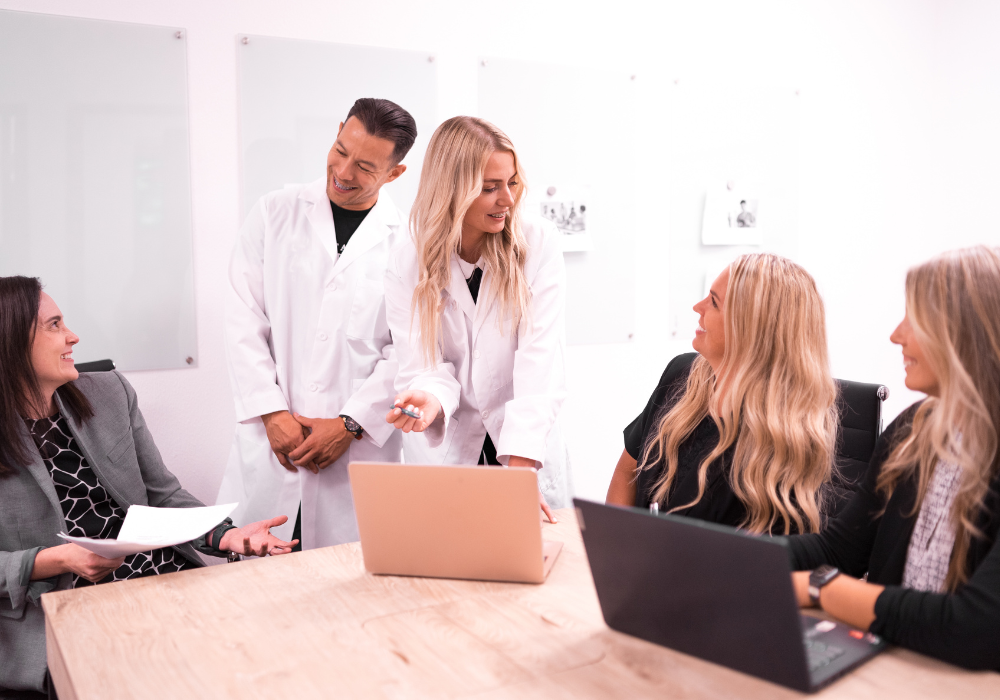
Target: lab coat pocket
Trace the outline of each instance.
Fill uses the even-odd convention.
[[[442,463],[447,464],[455,464],[460,462],[460,455],[462,446],[461,441],[456,441],[455,435],[459,432],[459,421],[452,418],[449,422],[448,428],[442,444],[438,453],[444,456]]]
[[[353,397],[361,388],[364,384],[366,380],[365,378],[356,378],[352,380],[351,387],[351,396]]]
[[[512,331],[509,326],[509,321],[505,320],[503,328],[496,328],[495,316],[485,322],[492,325],[484,326],[475,342],[475,347],[477,351],[481,352],[490,376],[490,390],[495,390],[513,380],[515,360],[518,348],[518,338],[516,330]]]
[[[366,340],[374,338],[380,315],[384,317],[384,289],[382,281],[368,278],[360,278],[355,285],[354,294],[350,315],[346,329],[346,334],[351,337]]]

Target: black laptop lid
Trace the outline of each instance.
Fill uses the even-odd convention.
[[[574,499],[584,542],[605,621],[612,629],[794,688],[809,692],[810,682],[802,639],[800,616],[791,583],[789,559],[785,545],[773,539],[753,537],[727,527],[675,516],[661,515]]]

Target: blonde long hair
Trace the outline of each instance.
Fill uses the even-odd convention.
[[[483,119],[459,115],[443,122],[433,134],[427,149],[417,194],[410,216],[410,226],[418,253],[419,279],[412,297],[411,320],[418,316],[424,356],[427,364],[435,363],[437,355],[440,332],[441,292],[451,283],[451,254],[460,252],[463,220],[472,203],[482,192],[484,171],[491,155],[496,151],[512,153],[519,184],[513,193],[515,198],[502,232],[485,236],[482,254],[486,270],[491,274],[490,299],[480,299],[479,303],[500,303],[498,322],[503,333],[503,320],[509,318],[511,334],[515,332],[523,318],[527,317],[530,291],[523,269],[529,248],[521,228],[521,204],[526,188],[524,175],[512,142],[501,130]]]
[[[939,459],[961,466],[961,475],[951,514],[956,536],[945,584],[951,592],[968,579],[967,557],[972,537],[983,536],[975,524],[992,481],[1000,469],[997,438],[1000,431],[1000,248],[976,247],[948,252],[908,271],[906,282],[907,318],[930,369],[938,379],[939,397],[928,397],[915,412],[910,431],[894,446],[879,475],[878,488],[888,501],[898,483],[916,473],[917,495],[911,516],[919,511]]]
[[[724,306],[725,352],[717,377],[707,360],[699,356],[692,366],[683,397],[661,418],[657,433],[644,450],[641,469],[651,469],[665,454],[667,466],[654,486],[653,500],[665,504],[677,472],[679,446],[705,417],[711,415],[719,430],[720,441],[698,466],[698,493],[695,499],[674,509],[689,508],[704,497],[709,467],[735,442],[735,451],[728,479],[736,496],[747,506],[747,520],[741,525],[753,533],[770,533],[781,519],[787,535],[793,522],[799,532],[816,532],[821,526],[819,489],[832,478],[837,428],[836,389],[829,369],[823,304],[812,278],[800,265],[769,253],[740,256],[730,267],[730,278]]]

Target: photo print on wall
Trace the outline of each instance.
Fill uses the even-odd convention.
[[[587,220],[588,215],[587,198],[579,196],[568,196],[553,186],[549,186],[545,192],[545,196],[540,205],[540,212],[542,217],[554,223],[563,236],[563,252],[591,250],[593,246]]]
[[[555,223],[561,232],[567,235],[574,235],[586,232],[586,205],[581,202],[570,201],[555,202],[542,202],[542,216]]]
[[[755,192],[743,187],[737,187],[732,181],[723,186],[711,189],[706,194],[702,225],[702,244],[707,245],[761,245],[763,241],[763,229],[760,217],[760,200]]]

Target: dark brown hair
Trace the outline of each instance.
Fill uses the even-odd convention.
[[[356,117],[369,135],[391,141],[396,145],[392,154],[393,165],[400,163],[411,148],[417,136],[416,124],[410,113],[395,103],[385,99],[373,98],[359,98],[353,105],[344,121],[345,125],[351,117]]]
[[[33,453],[29,444],[22,439],[23,429],[21,422],[32,405],[38,406],[44,403],[32,362],[32,347],[37,324],[42,286],[38,278],[20,276],[0,277],[0,477],[12,474],[17,467],[24,467],[32,461]],[[81,422],[93,416],[93,408],[81,391],[71,382],[56,390],[76,421]]]

